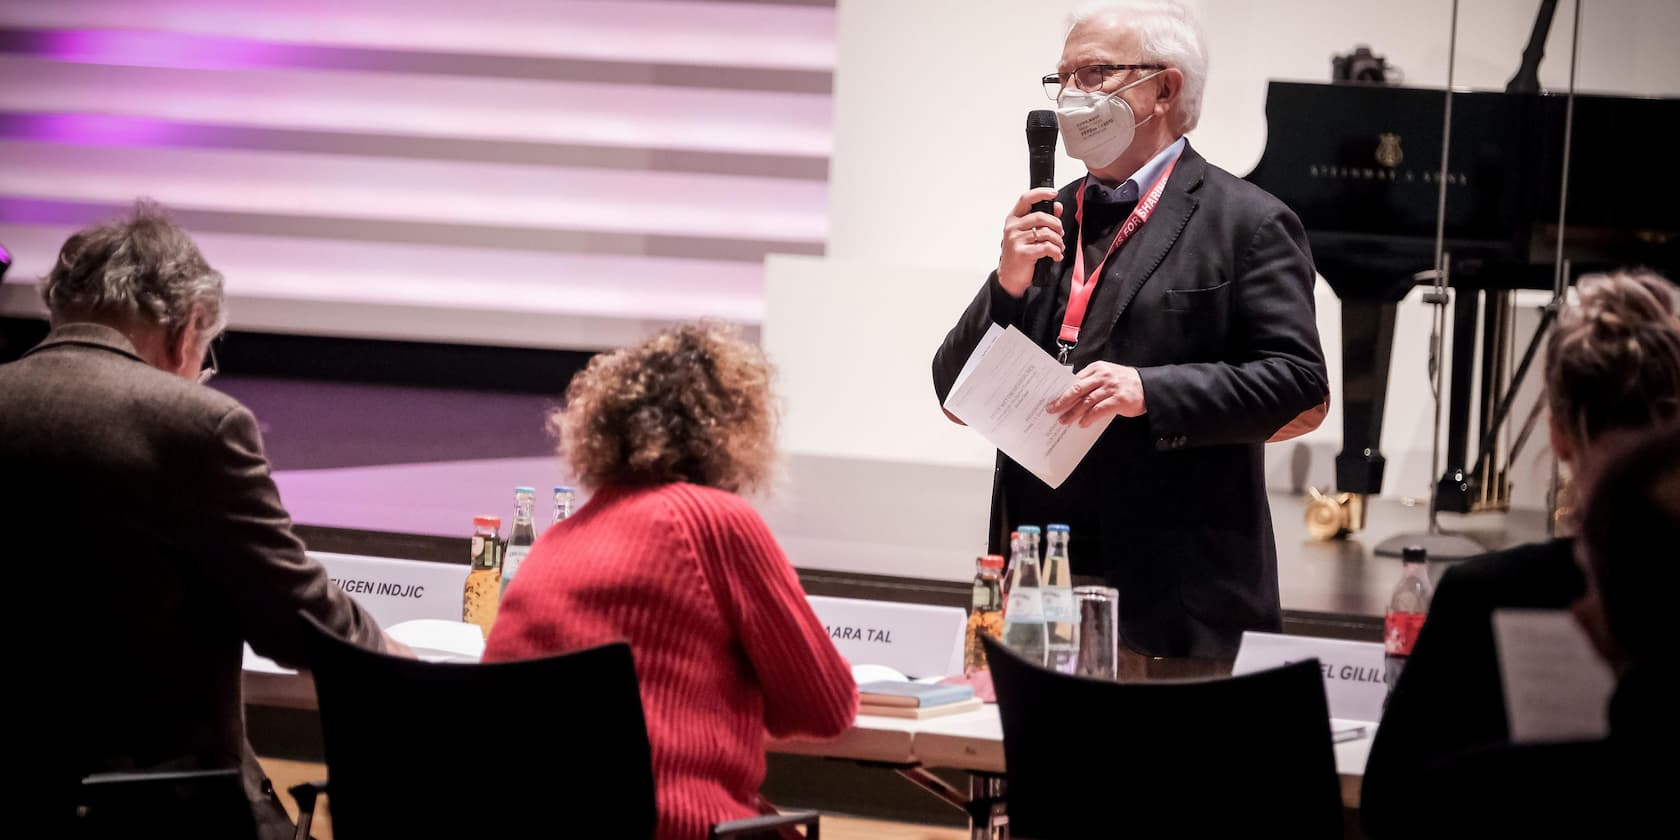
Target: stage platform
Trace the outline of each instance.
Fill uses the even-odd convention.
[[[312,548],[465,563],[472,515],[480,513],[511,515],[512,487],[570,484],[543,426],[555,396],[227,376],[214,384],[249,405],[260,419],[282,497]],[[788,457],[774,492],[756,502],[812,593],[965,605],[974,556],[983,546],[991,468],[929,465],[793,454]],[[1383,497],[1370,501],[1367,529],[1348,539],[1320,543],[1307,538],[1301,495],[1280,489],[1271,498],[1278,544],[1280,588],[1287,630],[1348,638],[1380,639],[1381,616],[1400,567],[1396,559],[1375,556],[1370,549],[1391,535],[1423,531],[1427,524],[1426,509]],[[1493,548],[1546,537],[1545,514],[1537,509],[1443,519],[1443,524]],[[539,525],[547,520],[546,504],[539,504]],[[1449,565],[1434,563],[1437,577]]]

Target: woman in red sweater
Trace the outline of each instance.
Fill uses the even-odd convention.
[[[758,513],[738,493],[765,489],[774,459],[775,418],[768,365],[761,351],[718,326],[693,325],[666,330],[639,346],[597,356],[567,390],[567,407],[553,418],[564,456],[591,497],[574,516],[549,529],[534,546],[502,604],[483,657],[487,662],[537,657],[623,639],[632,647],[651,744],[662,840],[703,838],[713,823],[757,815],[753,804],[764,775],[766,736],[835,737],[852,724],[858,692],[850,670],[807,603],[796,574]]]

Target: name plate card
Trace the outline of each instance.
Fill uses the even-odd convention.
[[[1233,676],[1274,668],[1309,659],[1317,659],[1320,665],[1331,717],[1359,721],[1379,721],[1381,717],[1386,694],[1384,646],[1380,643],[1365,642],[1254,632],[1245,632],[1233,668]]]
[[[322,564],[334,584],[367,610],[382,628],[417,619],[439,619],[459,622],[462,618],[463,589],[469,566],[462,564],[396,559],[311,551],[308,555]]]
[[[938,677],[961,673],[964,636],[968,616],[961,608],[816,596],[808,596],[808,601],[838,650],[853,666],[876,665],[891,668],[911,678]]]

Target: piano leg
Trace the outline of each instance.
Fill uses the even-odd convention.
[[[1342,301],[1343,403],[1344,447],[1335,459],[1337,488],[1339,492],[1373,495],[1381,492],[1385,460],[1379,450],[1393,343],[1397,304],[1391,301],[1348,299]]]
[[[1434,509],[1439,512],[1467,513],[1471,511],[1472,495],[1467,457],[1471,389],[1476,355],[1474,351],[1480,295],[1474,290],[1455,288],[1454,293],[1451,352],[1452,363],[1449,377],[1448,430],[1445,458],[1446,468],[1438,483]]]

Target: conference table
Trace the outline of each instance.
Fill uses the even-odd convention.
[[[858,715],[851,728],[835,739],[823,741],[788,740],[771,742],[769,751],[856,762],[889,767],[902,776],[969,813],[973,838],[991,838],[992,824],[1004,822],[1002,775],[1005,771],[1002,731],[997,705],[988,704],[971,711],[919,720],[868,715]],[[316,708],[315,690],[309,676],[261,662],[248,662],[244,675],[245,701],[249,704],[311,710]],[[1359,736],[1335,743],[1335,755],[1344,806],[1356,809],[1359,805],[1363,772],[1376,725],[1368,722],[1332,719],[1332,731],[1360,732]],[[971,773],[970,790],[960,791],[929,771],[939,768]]]
[[[987,704],[976,710],[920,720],[860,715],[846,733],[829,741],[780,741],[770,744],[771,751],[880,764],[896,768],[910,780],[966,809],[970,803],[996,796],[1002,787],[996,782],[1006,772],[1001,723],[996,704]],[[1344,807],[1358,808],[1363,774],[1376,725],[1369,722],[1331,719],[1332,731],[1359,734],[1333,745]],[[977,777],[966,799],[958,801],[943,781],[917,770],[951,769],[969,772]],[[975,837],[986,837],[977,823]],[[971,810],[971,817],[980,816]]]

